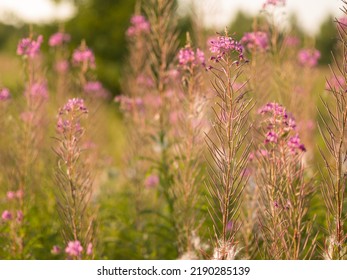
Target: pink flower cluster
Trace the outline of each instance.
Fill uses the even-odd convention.
[[[23,196],[24,194],[22,190],[19,190],[15,191],[8,191],[6,195],[6,196],[8,200],[19,199],[23,198]]]
[[[302,49],[304,50],[300,50],[298,54],[298,60],[300,64],[302,66],[311,68],[316,66],[321,56],[320,52],[318,50],[314,49]]]
[[[93,97],[106,98],[110,95],[109,94],[108,92],[99,81],[90,81],[85,84],[84,89],[85,93]]]
[[[14,216],[9,210],[4,210],[1,216],[2,220],[6,222],[11,220],[15,217]],[[23,212],[21,210],[17,210],[16,213],[16,221],[19,223],[23,221]]]
[[[47,83],[45,82],[37,82],[35,83],[34,83],[29,87],[26,89],[25,94],[28,97],[34,99],[40,99],[47,100],[48,98],[48,92]]]
[[[243,60],[243,49],[242,45],[231,37],[221,36],[220,36],[216,38],[218,39],[214,39],[209,42],[210,44],[210,49],[211,53],[215,54],[215,56],[211,56],[211,60],[217,62],[217,63],[223,58],[233,53],[236,53],[238,57],[236,61],[234,62],[238,63],[241,60]]]
[[[251,51],[257,50],[264,51],[268,50],[269,46],[269,40],[268,35],[266,32],[256,31],[258,32],[253,32],[245,33],[241,40],[241,44]]]
[[[88,113],[88,111],[84,104],[84,99],[74,98],[73,99],[69,99],[67,103],[60,109],[59,114],[57,125],[57,130],[61,133],[65,133],[66,131],[75,130],[75,132],[79,132],[81,131],[80,122],[80,117],[83,115]]]
[[[296,131],[296,124],[294,119],[288,116],[288,114],[286,110],[283,106],[276,103],[268,103],[263,107],[259,110],[259,114],[266,115],[268,116],[265,121],[267,125],[267,131],[265,139],[265,143],[272,143],[276,144],[280,141],[285,142],[291,153],[296,154],[300,151],[306,151],[305,147],[300,141],[298,134],[294,136],[290,136],[291,131]]]
[[[86,64],[90,67],[93,68],[95,68],[95,57],[91,49],[82,46],[74,51],[72,56],[72,60],[75,65],[79,65]]]
[[[69,34],[60,32],[58,32],[54,34],[49,38],[49,46],[53,47],[58,46],[60,46],[70,41],[71,37]]]
[[[66,73],[69,68],[69,62],[66,60],[59,60],[61,61],[57,61],[55,65],[55,70],[59,73]]]
[[[120,95],[120,96],[115,97],[114,101],[120,103],[120,106],[122,110],[126,112],[139,111],[143,111],[144,107],[144,103],[143,99],[139,97],[135,98],[132,98],[124,95]]]
[[[266,0],[266,1],[263,5],[263,9],[267,8],[269,6],[285,6],[286,4],[286,0]]]
[[[291,47],[295,47],[299,45],[300,43],[300,39],[298,37],[294,36],[286,36],[284,39],[283,44],[286,46]]]
[[[78,241],[70,241],[65,249],[65,253],[66,253],[71,257],[80,257],[83,251],[83,248],[80,242]]]
[[[156,174],[152,174],[146,178],[145,183],[145,187],[151,189],[149,188],[153,188],[156,187],[159,183],[159,178]]]
[[[131,23],[131,24],[126,33],[128,37],[132,37],[137,36],[141,34],[145,34],[150,32],[150,25],[149,23],[144,16],[140,15],[133,15],[130,21]]]
[[[40,47],[43,41],[43,37],[41,34],[37,39],[36,41],[31,38],[25,38],[21,39],[17,47],[17,54],[23,56],[32,58],[36,56],[40,51]]]
[[[205,66],[205,57],[204,52],[199,49],[197,49],[195,53],[192,48],[188,47],[184,47],[186,48],[183,48],[179,51],[178,56],[179,64],[184,68],[188,68],[193,67],[199,65]]]
[[[68,254],[69,257],[81,257],[82,251],[83,253],[83,248],[80,242],[81,241],[75,240],[77,241],[70,241],[65,249],[65,253]],[[88,255],[92,255],[93,253],[93,247],[92,243],[89,243],[87,246],[86,254]],[[54,252],[54,254],[58,254],[60,253],[60,249],[58,246],[54,246],[52,250],[52,254]]]
[[[5,101],[10,99],[11,97],[9,89],[5,88],[0,88],[0,101]]]
[[[68,115],[72,113],[80,112],[82,113],[86,113],[88,112],[87,109],[84,104],[84,100],[79,98],[72,98],[74,99],[69,99],[68,101],[59,112],[60,115],[64,115],[64,114]]]

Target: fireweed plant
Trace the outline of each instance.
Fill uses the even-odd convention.
[[[58,146],[54,149],[57,156],[56,180],[58,185],[57,200],[58,206],[58,210],[62,226],[62,233],[66,246],[65,253],[71,258],[75,259],[88,258],[93,255],[94,231],[94,217],[89,204],[92,193],[93,176],[91,170],[92,166],[86,165],[84,160],[85,156],[81,147],[81,143],[84,133],[82,121],[87,115],[88,111],[84,104],[83,99],[74,98],[68,100],[64,107],[60,109],[57,124],[57,136]]]
[[[339,38],[330,77],[323,81],[324,65],[320,65],[320,53],[309,38],[298,38],[294,28],[281,29],[277,22],[286,20],[284,0],[268,0],[245,34],[233,30],[214,36],[204,45],[211,34],[199,24],[183,44],[180,40],[175,1],[152,0],[138,2],[125,35],[128,42],[127,60],[122,69],[122,95],[115,97],[116,104],[105,102],[110,95],[95,75],[96,58],[91,47],[94,42],[83,42],[77,46],[64,28],[46,38],[31,32],[29,36],[20,40],[13,54],[20,58],[23,66],[23,80],[12,82],[2,74],[0,84],[0,124],[3,132],[0,138],[0,258],[8,259],[194,259],[346,259],[346,139],[347,107],[345,95],[347,82],[346,69],[347,15],[336,21]],[[40,48],[45,44],[50,47],[46,55]],[[325,86],[320,103],[316,100]],[[315,129],[318,114],[319,131]]]
[[[208,134],[206,142],[211,156],[209,172],[208,189],[209,194],[208,201],[210,206],[209,210],[214,226],[212,231],[215,238],[213,249],[213,259],[235,259],[240,249],[237,241],[235,237],[241,225],[238,220],[241,203],[242,194],[249,177],[245,172],[252,143],[252,141],[247,141],[247,136],[252,126],[248,119],[249,113],[253,106],[252,100],[247,97],[247,92],[242,90],[242,88],[234,89],[233,85],[239,80],[242,74],[242,68],[244,64],[243,49],[242,45],[231,37],[226,32],[210,42],[212,55],[211,60],[214,63],[209,67],[213,76],[211,83],[215,91],[216,97],[216,103],[214,107],[213,134]]]
[[[284,107],[276,103],[268,103],[258,111],[262,120],[260,130],[264,138],[263,143],[259,145],[258,151],[251,157],[255,157],[257,162],[256,171],[256,183],[259,190],[259,216],[260,239],[262,243],[262,250],[259,254],[264,254],[262,258],[269,259],[309,259],[314,252],[316,236],[312,236],[312,224],[306,216],[309,209],[310,198],[314,190],[312,182],[305,180],[305,172],[302,160],[303,153],[307,151],[301,140],[296,128],[296,123],[294,119],[287,111]]]
[[[323,257],[326,259],[334,259],[341,260],[347,258],[347,253],[346,240],[347,236],[346,231],[347,204],[346,197],[346,188],[347,182],[346,178],[347,146],[347,109],[346,88],[347,74],[346,70],[347,64],[347,26],[344,20],[342,19],[336,21],[338,33],[339,45],[341,53],[338,57],[334,57],[334,66],[331,68],[332,78],[327,81],[327,91],[328,95],[327,100],[322,99],[325,111],[319,111],[321,120],[320,131],[325,143],[326,151],[322,149],[321,154],[324,160],[324,168],[321,172],[324,179],[322,187],[324,201],[327,209],[327,229],[328,235],[325,242]],[[342,11],[347,15],[347,10],[345,6]],[[346,5],[347,2],[342,1]]]
[[[199,49],[192,48],[189,36],[187,34],[187,45],[178,52],[178,68],[180,72],[183,94],[179,97],[180,111],[176,112],[177,118],[175,124],[179,141],[175,143],[174,148],[176,156],[175,164],[176,168],[173,177],[174,181],[173,192],[175,196],[174,212],[177,220],[178,236],[180,258],[187,259],[194,259],[198,258],[201,250],[200,238],[198,235],[198,228],[201,224],[198,206],[201,198],[198,189],[201,185],[203,173],[203,169],[202,154],[204,146],[204,139],[203,130],[207,130],[205,116],[207,100],[202,91],[203,83],[202,78],[205,71],[206,65],[204,52]]]

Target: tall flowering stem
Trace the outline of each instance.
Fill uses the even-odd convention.
[[[87,117],[88,112],[83,100],[75,98],[69,100],[60,111],[58,116],[57,129],[58,134],[57,136],[58,146],[54,148],[57,157],[56,180],[58,187],[57,195],[58,211],[62,225],[62,232],[67,248],[67,253],[74,258],[80,259],[88,255],[82,255],[80,247],[87,248],[89,244],[94,244],[94,218],[91,212],[90,201],[93,179],[91,170],[91,166],[87,166],[83,160],[85,156],[81,147],[81,143],[85,131],[82,125],[82,120]],[[77,249],[78,254],[72,254],[69,252],[76,252]]]
[[[197,258],[200,248],[196,248],[197,232],[199,225],[198,209],[199,195],[198,186],[203,179],[202,164],[201,160],[204,144],[203,137],[205,108],[207,101],[202,95],[202,76],[205,66],[205,54],[199,49],[194,50],[191,46],[188,38],[188,42],[186,46],[179,51],[178,56],[179,66],[178,66],[181,76],[182,88],[184,95],[179,99],[181,110],[178,114],[177,127],[177,137],[181,140],[176,142],[174,147],[177,153],[177,168],[174,173],[174,184],[173,191],[176,197],[175,208],[179,237],[179,252],[181,257],[192,258]]]
[[[173,160],[171,150],[173,139],[170,134],[170,128],[169,115],[172,105],[167,92],[170,88],[170,74],[178,48],[178,35],[176,30],[177,24],[175,14],[175,1],[171,0],[166,1],[162,0],[148,0],[143,7],[150,25],[150,31],[148,35],[149,49],[149,60],[151,75],[154,81],[153,93],[160,101],[155,117],[156,122],[152,123],[152,145],[157,146],[158,154],[152,160],[154,163],[153,167],[158,170],[159,180],[159,195],[164,198],[166,205],[164,211],[167,217],[165,222],[169,221],[172,232],[170,235],[176,239],[177,233],[176,221],[174,215],[174,204],[175,198],[172,191],[173,179],[172,169],[171,165]],[[177,248],[177,242],[173,241],[176,250]]]
[[[214,228],[216,239],[213,258],[218,259],[234,259],[239,249],[235,240],[235,236],[240,226],[238,223],[239,209],[241,204],[241,195],[249,177],[245,173],[252,142],[246,140],[252,125],[248,121],[249,113],[253,106],[252,101],[246,97],[246,92],[241,88],[235,89],[235,84],[242,74],[243,61],[243,49],[239,42],[230,37],[226,33],[225,36],[220,36],[215,40],[211,41],[211,51],[214,55],[210,58],[214,63],[210,68],[213,78],[211,82],[216,94],[216,103],[213,108],[214,114],[213,129],[211,134],[207,136],[207,144],[211,155],[208,186],[209,196],[208,200],[210,205],[209,210],[214,223]]]
[[[328,211],[327,220],[327,224],[329,236],[326,242],[326,248],[324,256],[327,259],[337,259],[339,260],[347,258],[347,248],[346,243],[347,235],[345,230],[346,224],[347,207],[346,190],[347,178],[346,174],[347,154],[347,101],[346,92],[347,70],[347,27],[343,22],[337,21],[337,25],[342,55],[341,60],[334,57],[335,68],[331,68],[335,83],[327,80],[327,90],[330,98],[326,101],[322,100],[326,112],[319,112],[321,121],[319,128],[325,144],[328,153],[321,151],[322,156],[324,160],[326,170],[322,174],[324,179],[323,184],[323,196]],[[347,2],[343,1],[344,4],[343,11],[347,16]]]
[[[303,154],[306,150],[296,130],[296,125],[295,121],[288,113],[284,107],[276,103],[268,103],[258,111],[262,117],[260,131],[263,136],[263,144],[259,144],[258,150],[256,154],[257,161],[256,174],[256,181],[260,194],[260,198],[259,223],[261,231],[261,239],[263,242],[263,248],[262,252],[265,258],[274,259],[303,259],[310,258],[315,248],[315,241],[316,237],[311,235],[312,224],[308,219],[307,215],[310,199],[313,192],[313,187],[312,183],[305,180],[305,172],[302,161]]]

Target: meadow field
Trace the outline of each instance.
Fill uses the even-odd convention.
[[[292,25],[280,26],[286,6],[285,0],[265,0],[261,11],[245,33],[240,34],[238,30],[209,30],[202,27],[198,18],[193,18],[192,30],[182,35],[179,28],[175,2],[171,0],[150,0],[137,3],[125,34],[127,42],[126,58],[121,67],[121,92],[113,92],[100,82],[97,74],[98,62],[87,40],[82,40],[79,46],[72,48],[70,31],[62,25],[47,37],[31,27],[10,53],[0,52],[0,259],[65,259],[74,260],[109,259],[152,260],[157,259],[276,260],[347,259],[347,3],[341,0],[341,9],[345,14],[333,22],[338,42],[331,51],[331,65],[320,63],[322,56],[313,39],[298,32]]]

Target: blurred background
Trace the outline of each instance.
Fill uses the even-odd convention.
[[[28,35],[30,27],[36,33],[42,33],[46,39],[59,28],[63,28],[72,35],[71,49],[75,48],[80,43],[82,39],[86,39],[87,44],[93,49],[96,55],[98,76],[105,86],[115,95],[120,94],[121,69],[127,53],[125,32],[129,24],[129,19],[135,8],[135,0],[6,0],[0,0],[0,73],[2,82],[14,87],[17,82],[14,77],[19,67],[14,59],[16,46],[20,38]],[[251,28],[255,16],[259,15],[264,0],[177,0],[178,13],[180,17],[180,24],[182,43],[183,45],[186,31],[192,30],[192,15],[197,14],[204,27],[212,32],[221,30],[227,25],[230,31],[240,36]],[[339,8],[341,4],[341,0],[288,0],[283,16],[287,18],[279,23],[290,20],[291,27],[304,37],[314,41],[322,54],[321,64],[326,66],[330,61],[330,50],[334,48],[336,34],[333,19],[341,14]],[[47,43],[42,47],[47,49]]]

